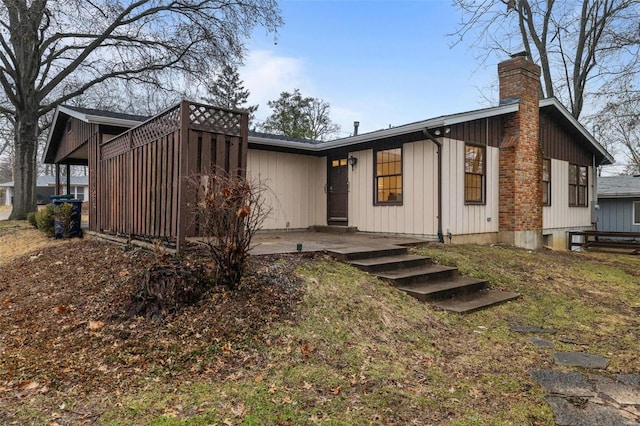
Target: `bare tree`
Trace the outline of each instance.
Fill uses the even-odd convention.
[[[169,80],[169,72],[201,73],[222,63],[241,58],[244,50],[243,41],[257,24],[273,31],[282,23],[275,0],[241,0],[230,2],[223,0],[96,0],[92,1],[80,0],[50,1],[46,0],[0,0],[0,83],[4,92],[4,99],[0,100],[0,112],[15,119],[15,203],[11,218],[22,218],[37,205],[35,192],[37,144],[40,119],[61,104],[106,81],[119,79],[128,83],[161,87]]]
[[[624,174],[631,174],[640,173],[640,90],[635,89],[627,79],[627,84],[617,88],[615,93],[600,111],[589,118],[599,138],[610,152],[615,152],[620,158],[624,158],[625,162]]]
[[[576,119],[583,112],[586,97],[598,91],[602,82],[610,81],[630,72],[637,65],[640,42],[638,23],[640,19],[640,0],[494,0],[479,1],[469,0],[454,0],[454,4],[463,12],[463,19],[458,29],[452,36],[456,38],[455,44],[465,38],[474,37],[472,44],[485,51],[489,49],[502,55],[523,50],[530,52],[542,69],[541,97],[558,97],[570,110]]]

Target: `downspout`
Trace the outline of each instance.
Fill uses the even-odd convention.
[[[425,128],[422,133],[431,141],[436,145],[437,161],[437,171],[438,187],[437,191],[438,197],[438,211],[437,215],[438,221],[438,239],[440,243],[444,243],[444,237],[442,227],[442,159],[441,154],[442,144]]]

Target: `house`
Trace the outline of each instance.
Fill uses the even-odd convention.
[[[325,142],[304,140],[249,132],[246,152],[242,136],[235,152],[246,156],[246,174],[263,180],[270,187],[273,212],[264,225],[268,229],[304,229],[316,225],[349,226],[364,232],[404,234],[448,242],[505,243],[532,249],[547,246],[560,249],[566,248],[566,231],[592,229],[595,222],[597,166],[613,163],[613,158],[575,118],[555,99],[539,99],[540,68],[522,56],[516,56],[499,64],[500,104],[494,107],[433,118],[396,127]],[[98,197],[108,197],[107,192],[128,184],[119,177],[95,177],[95,170],[101,161],[99,152],[113,139],[93,148],[74,145],[76,152],[83,153],[90,170],[90,192],[98,190]],[[200,139],[193,149],[206,154],[188,154],[194,158],[171,175],[178,179],[195,166],[213,160],[218,149],[225,149],[219,137],[193,136]],[[59,118],[86,123],[88,119],[69,113],[57,114],[45,156],[46,162],[65,163],[69,152],[55,130],[68,124],[58,123]],[[207,111],[205,115],[217,114],[205,106],[190,103],[180,107],[181,111]],[[118,231],[134,236],[131,226],[110,229],[98,226],[97,231]],[[137,183],[131,193],[145,192],[149,185]],[[137,228],[141,237],[154,236],[155,230],[147,236],[147,228]],[[187,128],[194,124],[185,119],[178,125]],[[155,164],[159,157],[155,154],[150,161]],[[175,237],[172,231],[161,237]],[[223,129],[220,138],[229,138]],[[104,220],[108,220],[112,213],[105,213]],[[166,188],[170,181],[156,188]],[[103,179],[96,187],[91,183]],[[154,223],[163,220],[156,216]]]
[[[140,123],[148,118],[144,116],[111,112],[93,109],[69,106],[59,106],[56,110],[47,140],[43,158],[44,163],[56,165],[55,182],[54,186],[60,187],[61,183],[60,169],[61,165],[66,167],[66,176],[70,176],[70,165],[76,165],[88,166],[89,174],[89,184],[96,182],[97,159],[97,151],[100,144]],[[96,208],[97,202],[95,187],[92,192],[89,188],[83,199],[89,201],[89,216],[90,224],[97,214]],[[67,181],[67,188],[71,183]]]
[[[37,176],[36,188],[37,200],[38,204],[44,204],[49,203],[49,196],[56,194],[56,184],[54,176]],[[84,201],[88,199],[88,176],[71,176],[70,181],[69,190],[64,190],[61,192],[71,194],[75,198]],[[5,205],[13,205],[13,194],[14,182],[7,182],[5,183],[0,183],[0,188],[5,188],[6,190]]]
[[[640,232],[640,175],[633,176],[623,176],[599,177],[598,182],[598,213],[597,230],[611,232]]]

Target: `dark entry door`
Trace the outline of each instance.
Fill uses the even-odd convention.
[[[326,185],[328,216],[328,225],[342,225],[346,226],[348,222],[347,208],[348,202],[348,178],[347,157],[342,158],[328,159],[327,187]]]

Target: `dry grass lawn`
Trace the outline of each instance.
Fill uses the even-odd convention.
[[[161,321],[127,315],[127,308],[145,270],[155,262],[153,254],[89,240],[53,241],[20,224],[0,222],[0,278],[0,353],[0,424],[298,425],[303,424],[352,425],[359,424],[428,425],[553,425],[553,416],[537,383],[527,374],[531,369],[553,368],[552,351],[579,350],[609,357],[610,367],[598,374],[640,373],[638,342],[640,335],[640,258],[621,254],[533,252],[506,247],[430,245],[415,250],[445,264],[457,266],[467,274],[488,278],[495,287],[521,292],[519,300],[465,316],[438,311],[407,296],[379,280],[325,256],[268,258],[254,263],[241,290],[233,294],[217,292],[198,305],[168,313]],[[554,342],[554,349],[538,348],[529,341],[530,336],[508,330],[517,323],[557,329],[556,335],[542,336]]]

